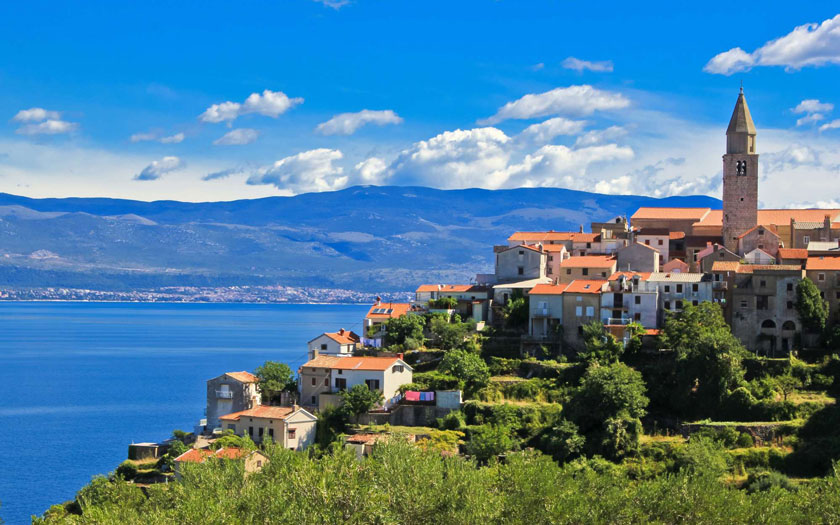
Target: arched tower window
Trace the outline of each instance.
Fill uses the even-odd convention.
[[[736,175],[741,176],[745,176],[747,173],[747,165],[746,161],[736,161]]]

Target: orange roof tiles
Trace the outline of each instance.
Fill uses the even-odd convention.
[[[560,262],[559,266],[562,268],[610,268],[616,264],[616,259],[610,256],[596,255],[590,255],[586,256],[574,256]]]
[[[582,294],[586,293],[595,294],[600,294],[604,286],[607,285],[607,281],[601,280],[575,280],[568,284],[564,292],[565,293],[577,293]]]
[[[384,319],[397,318],[407,314],[411,308],[411,304],[407,303],[380,302],[371,306],[371,307],[365,319]]]
[[[399,358],[393,357],[344,357],[318,356],[302,365],[303,367],[314,368],[323,368],[349,370],[383,371],[400,362]]]
[[[567,286],[566,284],[538,284],[533,288],[529,291],[529,295],[558,295],[563,293]]]
[[[573,239],[573,236],[578,234],[580,232],[565,232],[544,231],[540,232],[516,232],[508,238],[508,242],[524,242],[528,241],[533,242],[560,241],[568,241]]]
[[[808,259],[808,250],[804,248],[797,249],[795,248],[779,248],[778,252],[780,259]]]
[[[565,245],[561,244],[545,244],[541,247],[543,247],[543,251],[548,252],[561,252],[565,250],[567,250],[566,249]]]
[[[253,408],[247,410],[236,412],[222,416],[218,419],[229,421],[237,421],[242,417],[252,417],[270,419],[284,419],[295,411],[293,407],[286,407],[262,405],[258,405]]]
[[[806,270],[840,270],[840,256],[836,257],[808,257],[806,265]]]
[[[640,207],[631,217],[631,221],[642,219],[666,219],[691,220],[700,221],[711,211],[710,208],[670,208]]]
[[[243,383],[253,383],[258,382],[258,378],[254,375],[248,372],[244,371],[238,372],[229,372],[225,374]]]
[[[238,448],[230,447],[228,448],[223,448],[216,451],[215,457],[225,459],[233,459],[231,460],[239,459],[247,455],[250,451]]]
[[[761,228],[768,232],[772,233],[774,236],[779,237],[776,231],[776,226],[772,224],[766,225],[760,224],[751,228],[739,236],[738,238],[743,238],[752,232]]]
[[[360,336],[351,331],[346,331],[342,328],[339,332],[333,333],[325,333],[323,334],[340,344],[350,344],[359,343],[361,340]]]
[[[644,272],[622,271],[617,271],[611,275],[607,280],[612,281],[618,280],[622,276],[628,279],[632,279],[634,276],[638,276],[643,281],[647,280],[650,276],[652,272]]]
[[[180,463],[204,463],[208,458],[213,457],[224,459],[239,459],[248,454],[248,450],[230,447],[219,449],[215,452],[208,449],[198,449],[192,448],[173,460]]]
[[[722,261],[718,260],[713,263],[711,270],[713,272],[737,272],[742,264],[738,261]]]
[[[764,224],[789,225],[791,218],[798,222],[822,222],[826,214],[831,217],[832,223],[840,214],[840,210],[836,209],[766,209],[764,210],[758,210],[758,222]]]
[[[674,240],[682,239],[686,236],[684,232],[678,231],[674,231],[676,232],[670,232],[669,235],[669,239]]]
[[[425,285],[421,285],[415,292],[451,292],[455,293],[462,292],[467,292],[471,290],[475,285],[446,285],[429,284]]]
[[[722,210],[710,210],[708,214],[699,221],[691,226],[722,226],[722,222],[723,216]]]
[[[388,435],[386,434],[377,434],[368,433],[364,434],[357,434],[348,436],[345,441],[346,443],[355,444],[373,444],[381,440],[387,439]]]
[[[572,240],[575,243],[584,243],[598,242],[600,238],[600,233],[577,233],[573,235]]]

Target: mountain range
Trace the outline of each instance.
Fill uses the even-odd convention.
[[[705,196],[657,198],[625,195],[607,195],[552,188],[438,190],[424,187],[360,186],[337,191],[224,202],[139,201],[103,198],[36,199],[0,193],[0,287],[68,287],[111,290],[126,290],[167,286],[281,285],[366,291],[377,290],[408,291],[423,282],[468,282],[475,274],[493,271],[493,244],[503,244],[513,230],[571,230],[620,215],[630,215],[640,206],[720,207],[720,200]]]

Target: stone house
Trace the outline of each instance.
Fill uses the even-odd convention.
[[[805,275],[805,271],[797,265],[740,265],[732,291],[732,319],[731,326],[733,334],[741,340],[745,347],[762,355],[773,356],[784,355],[792,349],[796,332],[801,329],[795,308],[796,295],[795,290],[797,285]]]
[[[682,259],[674,258],[661,267],[660,271],[667,273],[682,273],[691,271],[689,265],[685,263]]]
[[[737,254],[729,250],[722,245],[717,243],[708,242],[706,248],[696,253],[697,261],[694,265],[694,270],[703,273],[709,273],[714,265],[718,262],[722,261],[735,262],[741,262],[741,257]]]
[[[809,254],[807,248],[780,248],[779,251],[778,259],[779,264],[783,264],[787,265],[796,264],[805,267]]]
[[[570,254],[564,245],[560,244],[554,245],[544,245],[543,248],[547,255],[546,276],[552,279],[560,275],[560,263],[569,258]]]
[[[314,443],[317,417],[297,405],[289,407],[261,405],[248,410],[228,414],[220,418],[224,430],[232,430],[236,435],[243,436],[248,435],[255,443],[259,443],[268,438],[284,448],[300,451]]]
[[[641,228],[634,236],[636,242],[649,246],[654,249],[659,253],[659,264],[663,265],[670,260],[669,254],[670,238],[670,231],[666,228]],[[622,267],[621,269],[626,269]]]
[[[477,322],[488,321],[489,303],[493,288],[486,286],[474,284],[462,285],[426,284],[418,287],[415,293],[415,303],[424,307],[428,307],[429,301],[444,298],[454,298],[457,302],[457,306],[454,310],[464,319],[471,318]]]
[[[774,259],[777,257],[779,248],[783,247],[783,243],[774,226],[757,225],[743,233],[738,238],[738,254],[743,256],[757,249],[769,254]]]
[[[744,261],[749,264],[766,265],[775,264],[776,260],[773,256],[759,248],[755,248],[755,249],[749,252],[744,254]]]
[[[356,348],[361,345],[361,337],[351,331],[347,331],[342,328],[338,332],[332,333],[324,333],[308,342],[308,353],[309,359],[313,359],[319,355],[327,355],[340,357],[344,357],[352,355]]]
[[[394,402],[398,394],[399,387],[412,382],[413,369],[399,357],[349,357],[339,358],[327,356],[320,356],[303,364],[299,370],[299,386],[302,405],[320,408],[336,403],[336,394],[359,384],[365,384],[370,390],[382,391],[385,407]]]
[[[562,294],[563,304],[563,314],[562,312],[564,340],[573,346],[580,347],[583,343],[583,326],[593,321],[601,321],[601,294],[609,288],[609,284],[607,280],[578,279],[568,284]]]
[[[662,326],[667,312],[680,312],[685,304],[698,305],[701,301],[713,301],[711,274],[689,273],[654,273],[641,285],[648,290],[657,289],[658,295],[658,309],[659,313],[658,326]]]
[[[612,256],[598,255],[590,255],[588,256],[572,256],[559,263],[559,274],[555,278],[561,283],[569,283],[575,280],[597,280],[601,279],[605,280],[616,271],[617,260]]]
[[[260,399],[257,386],[258,378],[249,372],[242,371],[240,372],[229,372],[206,381],[206,432],[211,433],[215,429],[220,427],[219,418],[224,415],[252,408],[260,404]]]
[[[538,284],[529,291],[529,335],[536,339],[550,339],[560,335],[560,329],[563,325],[563,299],[562,295],[567,286],[566,284]]]
[[[497,283],[514,282],[541,278],[546,276],[547,254],[541,245],[523,245],[501,248],[495,255],[495,274]]]
[[[657,327],[658,288],[644,285],[652,273],[648,272],[618,272],[609,278],[609,287],[601,294],[601,320],[607,325],[624,325],[634,322],[640,323],[646,328],[653,328]]]
[[[806,277],[812,281],[820,291],[822,298],[828,302],[829,306],[829,324],[835,324],[840,318],[840,275],[840,255],[833,257],[809,257],[805,266],[806,272]]]
[[[191,448],[181,455],[174,459],[174,464],[175,478],[179,480],[182,478],[184,464],[201,464],[205,463],[212,458],[223,460],[243,460],[244,464],[244,469],[246,474],[258,472],[269,462],[269,458],[262,452],[258,450],[249,451],[236,448],[223,448],[216,450]]]
[[[655,248],[649,245],[637,241],[625,247],[619,249],[616,253],[616,267],[618,271],[653,272],[659,272],[661,261],[661,253]]]
[[[362,344],[378,348],[382,346],[384,340],[385,332],[384,328],[386,323],[391,319],[398,318],[408,314],[414,312],[413,306],[409,303],[403,303],[383,302],[378,296],[373,306],[372,305],[364,319],[363,324]]]

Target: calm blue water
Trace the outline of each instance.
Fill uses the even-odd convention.
[[[174,428],[189,430],[203,417],[206,380],[228,371],[253,370],[267,359],[287,362],[294,370],[306,360],[306,342],[324,331],[343,328],[358,330],[368,307],[361,305],[122,304],[96,303],[0,303],[0,464],[0,516],[9,524],[28,523],[30,515],[43,513],[51,504],[67,501],[95,474],[111,472],[126,456],[130,442],[155,441],[168,437]]]

